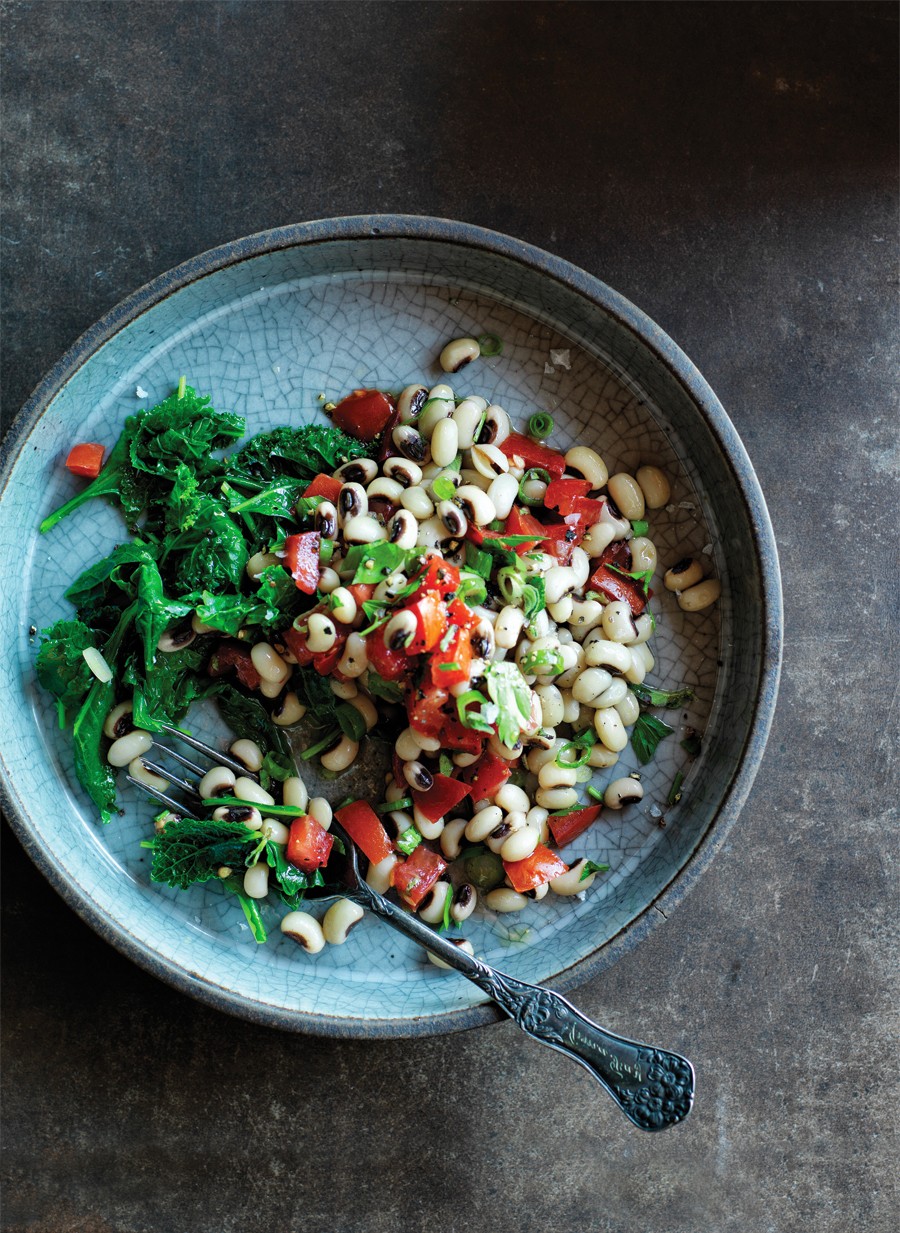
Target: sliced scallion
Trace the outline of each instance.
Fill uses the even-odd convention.
[[[543,440],[549,437],[552,433],[554,429],[554,419],[547,413],[543,412],[539,412],[532,415],[529,419],[527,427],[528,436],[536,440]]]

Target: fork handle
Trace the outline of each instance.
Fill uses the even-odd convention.
[[[571,1057],[599,1081],[624,1113],[640,1130],[657,1131],[678,1123],[686,1118],[693,1104],[695,1077],[690,1061],[675,1053],[620,1037],[597,1025],[559,994],[510,976],[467,954],[422,922],[362,884],[359,900],[376,915],[474,982],[531,1038]]]

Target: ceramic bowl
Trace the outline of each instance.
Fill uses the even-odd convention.
[[[491,332],[504,340],[503,355],[473,364],[452,379],[457,393],[478,392],[505,406],[518,424],[538,408],[554,415],[556,447],[582,442],[598,449],[613,472],[653,461],[674,481],[670,505],[652,515],[652,532],[663,567],[691,552],[723,582],[717,607],[690,616],[657,584],[654,684],[693,687],[694,701],[665,717],[677,728],[645,770],[643,803],[605,816],[566,855],[586,853],[612,867],[582,900],[550,898],[516,915],[473,917],[466,930],[478,953],[511,974],[566,990],[615,961],[670,912],[715,853],[745,800],[758,767],[773,713],[780,657],[781,601],[775,541],[754,470],[722,406],[689,360],[651,320],[596,278],[530,245],[468,225],[416,217],[377,216],[311,222],[251,236],[199,256],[137,291],[85,334],[40,384],[6,439],[0,512],[0,565],[16,582],[0,612],[8,668],[0,681],[4,734],[0,752],[9,818],[30,855],[67,902],[105,938],[148,970],[191,995],[251,1020],[302,1032],[366,1037],[438,1033],[486,1023],[497,1015],[474,984],[424,963],[422,954],[373,920],[366,919],[345,944],[308,958],[274,929],[266,947],[253,943],[236,903],[207,887],[183,893],[150,886],[144,849],[152,806],[124,790],[124,814],[103,828],[74,778],[68,735],[59,731],[52,702],[35,686],[33,633],[70,611],[62,592],[78,571],[124,537],[116,512],[97,501],[41,537],[37,522],[78,488],[61,463],[74,440],[114,441],[125,416],[168,395],[182,373],[218,407],[245,415],[249,433],[319,415],[320,395],[335,398],[358,386],[399,389],[409,382],[442,380],[436,357],[449,338]],[[701,756],[692,759],[679,744],[688,727],[704,732]],[[685,773],[682,801],[670,808],[666,799],[677,771]],[[213,734],[214,716],[191,717],[195,731]],[[637,767],[629,747],[618,774]]]

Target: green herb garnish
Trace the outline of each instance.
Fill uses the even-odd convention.
[[[674,729],[663,721],[654,716],[647,714],[641,714],[632,729],[631,743],[640,762],[645,765],[651,760],[661,740],[673,733]]]

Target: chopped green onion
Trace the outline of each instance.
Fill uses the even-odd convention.
[[[395,847],[405,855],[410,855],[422,841],[422,835],[415,826],[410,826],[399,836],[395,842]]]
[[[583,766],[588,762],[590,755],[590,750],[581,746],[575,742],[566,742],[561,748],[555,758],[556,765],[565,769],[577,769]],[[565,756],[570,751],[575,751],[580,750],[578,755],[573,761]]]
[[[602,792],[590,785],[587,789],[587,795],[599,803],[603,803],[604,798]]]
[[[523,598],[525,584],[519,572],[513,567],[503,567],[497,574],[497,584],[503,598],[507,604],[515,605]]]
[[[457,589],[457,597],[470,607],[476,607],[483,603],[487,596],[487,592],[484,579],[477,574],[463,571],[461,575],[460,583]]]
[[[319,556],[320,562],[328,563],[332,558],[335,550],[335,541],[327,538],[321,538],[319,544]]]
[[[684,779],[684,774],[679,771],[676,775],[666,801],[667,805],[673,806],[681,800],[682,794],[681,790]]]
[[[527,432],[530,437],[536,440],[543,440],[549,437],[552,433],[554,429],[554,420],[548,413],[540,412],[532,415],[529,419],[527,427]]]
[[[448,662],[438,666],[440,671],[461,671],[461,665],[457,662]]]
[[[524,474],[519,483],[518,500],[528,506],[539,506],[543,504],[543,496],[530,496],[526,491],[527,484],[533,481],[549,485],[552,477],[544,468],[529,468]]]
[[[385,801],[375,807],[375,813],[381,814],[404,810],[413,807],[413,801],[411,797],[404,797],[396,801],[391,802]]]
[[[561,651],[543,649],[538,651],[530,652],[522,657],[521,665],[523,672],[534,676],[557,675],[564,670],[564,662]]]
[[[447,777],[451,776],[454,768],[452,759],[447,753],[441,752],[439,759],[439,773]]]
[[[302,760],[307,761],[334,745],[342,733],[341,728],[336,728],[331,730],[323,739],[306,749],[300,756]]]
[[[579,881],[583,881],[593,873],[600,873],[607,872],[610,867],[608,864],[599,864],[591,860],[587,860],[581,875]]]
[[[503,342],[498,336],[490,333],[486,333],[478,336],[477,340],[480,350],[482,356],[490,358],[502,354],[503,348]]]
[[[483,708],[490,705],[487,698],[477,690],[471,690],[457,697],[457,706],[459,722],[464,726],[479,731],[492,732],[492,726],[483,713]],[[466,710],[473,703],[478,703],[478,710]]]
[[[184,398],[186,390],[186,376],[182,375],[179,380],[177,391],[177,398],[180,400]]]
[[[645,520],[634,520],[632,523],[632,529],[635,537],[641,537],[646,536],[649,530],[649,522]]]

